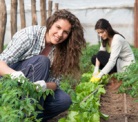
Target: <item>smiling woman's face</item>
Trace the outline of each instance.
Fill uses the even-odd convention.
[[[108,34],[106,30],[102,29],[98,29],[96,30],[99,36],[104,40],[106,40],[108,38]]]
[[[71,30],[71,25],[68,20],[62,19],[57,20],[54,24],[53,24],[49,30],[46,35],[46,43],[53,44],[55,45],[61,43],[65,40],[66,40]]]

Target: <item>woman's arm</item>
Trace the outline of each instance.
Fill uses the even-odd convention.
[[[98,59],[96,57],[96,60],[94,70],[92,75],[94,76],[98,74],[99,73],[99,69],[100,63]]]
[[[16,71],[10,68],[4,61],[0,61],[0,76],[2,76],[6,74],[10,74],[14,72],[16,72]]]
[[[54,82],[50,82],[46,83],[48,89],[51,89],[55,91],[57,87],[56,83]]]
[[[124,44],[122,40],[122,36],[120,39],[120,36],[114,36],[112,42],[111,46],[111,50],[110,57],[108,62],[105,66],[101,71],[103,74],[108,74],[115,65],[118,57],[119,57],[120,53],[122,49],[123,44]]]
[[[100,65],[100,63],[98,59],[96,57],[96,61],[95,66],[99,67]]]

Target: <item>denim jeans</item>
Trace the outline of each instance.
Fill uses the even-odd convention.
[[[12,68],[17,71],[22,71],[28,79],[32,82],[38,81],[39,80],[43,80],[47,81],[47,80],[49,76],[50,61],[47,57],[42,55],[38,55],[23,61],[18,62],[10,66]],[[63,112],[68,109],[71,104],[71,101],[70,96],[60,89],[59,88],[54,91],[54,96],[50,95],[46,97],[46,100],[41,99],[40,102],[44,109],[41,114],[38,115],[38,118],[43,118],[42,122],[46,122],[46,120],[48,120],[56,116],[62,112]]]

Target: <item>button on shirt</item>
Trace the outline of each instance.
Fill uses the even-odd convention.
[[[9,43],[5,50],[0,54],[0,60],[4,61],[9,65],[10,65],[19,61],[20,61],[33,57],[35,55],[39,55],[41,52],[45,47],[45,38],[46,28],[45,26],[41,26],[35,25],[36,26],[31,26],[23,29],[19,31],[14,35],[12,39]],[[60,79],[58,77],[57,79],[51,76],[50,76],[47,82],[48,82],[52,81],[57,83],[58,86],[59,84]],[[52,49],[52,53],[51,51],[48,56],[51,62],[52,62],[53,58],[53,53],[54,49]]]

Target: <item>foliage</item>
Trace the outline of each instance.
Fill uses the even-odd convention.
[[[87,43],[86,49],[83,50],[83,54],[81,58],[80,64],[81,68],[81,76],[79,80],[75,80],[70,77],[63,78],[63,82],[61,82],[61,88],[71,96],[73,102],[69,110],[69,112],[66,118],[62,118],[58,121],[61,122],[100,122],[100,117],[104,117],[107,120],[108,116],[101,113],[99,109],[100,105],[100,96],[106,92],[104,88],[104,87],[108,82],[110,77],[115,77],[119,80],[123,81],[123,83],[120,88],[118,92],[124,92],[131,95],[133,97],[138,97],[138,63],[138,49],[132,47],[134,54],[136,58],[136,63],[133,64],[129,66],[125,72],[121,73],[116,73],[109,77],[109,75],[104,75],[106,76],[102,77],[101,82],[97,83],[93,83],[89,82],[94,67],[91,63],[91,56],[97,53],[98,49],[99,49],[99,45],[91,45]],[[41,120],[42,119],[37,119],[37,114],[38,116],[39,111],[36,111],[36,108],[43,109],[41,105],[39,103],[40,96],[43,96],[45,99],[48,94],[52,94],[53,92],[48,90],[44,93],[40,92],[37,92],[34,85],[30,82],[28,82],[28,79],[22,79],[26,81],[25,82],[24,84],[20,84],[17,80],[13,80],[8,76],[3,77],[5,78],[0,79],[0,117],[1,122],[16,122],[20,121],[27,122],[35,122],[33,121],[40,122]]]
[[[128,67],[125,72],[119,73],[114,74],[114,78],[115,76],[118,80],[119,81],[123,81],[123,82],[119,89],[119,92],[124,93],[130,94],[132,97],[138,97],[138,63],[134,63]]]
[[[74,97],[74,92],[75,92],[74,90],[76,86],[80,83],[81,80],[82,82],[82,79],[80,79],[85,77],[81,77],[81,75],[87,75],[84,73],[89,73],[91,75],[90,73],[92,73],[94,67],[93,66],[91,63],[91,59],[92,55],[96,54],[98,50],[99,46],[100,45],[90,45],[90,43],[87,43],[86,48],[82,51],[82,55],[80,61],[81,73],[80,78],[77,80],[74,79],[70,77],[64,77],[60,84],[61,89],[65,91],[65,92],[69,94],[73,97]],[[89,77],[88,76],[86,81],[88,81]]]
[[[74,92],[75,87],[79,84],[79,82],[75,80],[70,77],[64,77],[61,82],[60,85],[61,89],[70,95],[72,98],[75,97],[75,90]]]
[[[91,77],[92,72],[94,67],[91,63],[91,56],[97,53],[98,49],[99,49],[99,45],[90,45],[88,42],[85,50],[83,50],[83,54],[80,62],[82,74],[79,82],[77,82],[76,87],[73,86],[72,88],[70,81],[74,81],[72,80],[66,80],[66,84],[67,88],[63,88],[66,89],[68,91],[72,91],[71,89],[73,88],[73,95],[71,95],[73,103],[70,108],[68,114],[66,118],[62,118],[57,122],[98,122],[100,121],[100,117],[102,117],[107,120],[108,116],[100,112],[99,108],[100,106],[100,98],[101,94],[104,94],[105,92],[104,86],[108,83],[110,78],[113,77],[117,78],[119,82],[121,79],[123,82],[122,86],[120,88],[120,92],[125,92],[133,96],[134,97],[138,97],[138,72],[138,64],[137,62],[134,64],[130,65],[126,71],[122,73],[115,73],[112,75],[106,75],[102,77],[101,82],[97,83],[90,83],[89,81]],[[137,61],[138,61],[138,49],[132,47],[136,60]],[[61,85],[64,87],[65,87],[65,85]],[[70,93],[72,92],[67,92]]]
[[[132,47],[133,52],[137,63],[138,63],[138,48],[136,48]]]
[[[69,110],[68,116],[66,118],[62,118],[57,122],[100,122],[100,116],[101,116],[107,119],[108,117],[108,116],[101,113],[99,109],[100,105],[100,100],[101,94],[104,94],[105,92],[104,85],[106,85],[101,83],[107,83],[106,79],[107,81],[108,76],[105,77],[101,79],[101,82],[97,83],[93,83],[89,82],[89,81],[91,77],[91,72],[89,73],[85,73],[82,75],[80,84],[77,85],[79,86],[76,86],[74,98],[73,96],[72,101],[73,102]]]
[[[116,73],[112,76],[115,77],[119,80],[117,81],[121,81],[123,82],[119,89],[119,92],[124,93],[126,93],[132,96],[133,97],[134,97],[138,98],[138,61],[137,63],[138,59],[138,49],[133,47],[132,48],[136,59],[136,63],[134,63],[127,67],[127,68],[124,72],[120,73]]]
[[[91,60],[92,55],[93,55],[97,53],[99,49],[99,45],[90,45],[88,42],[87,45],[85,49],[83,50],[82,55],[80,62],[81,70],[82,74],[88,72],[92,71],[91,66],[92,65]]]
[[[35,122],[40,122],[41,119],[37,119],[38,112],[39,114],[41,109],[42,111],[43,109],[39,102],[41,96],[45,99],[48,94],[52,94],[54,93],[50,90],[48,90],[44,93],[42,92],[42,88],[39,92],[37,91],[36,90],[36,86],[30,82],[29,81],[28,79],[21,77],[20,76],[21,81],[24,81],[24,83],[19,83],[17,78],[13,80],[9,75],[7,75],[0,79],[0,98],[1,96],[0,103],[0,121],[3,122],[32,122],[37,121]],[[38,110],[39,108],[39,112]]]
[[[61,82],[61,88],[68,93],[69,93],[72,99],[73,104],[71,106],[69,110],[68,116],[66,118],[62,118],[58,121],[61,122],[98,122],[100,121],[100,117],[102,117],[106,119],[108,118],[108,116],[103,114],[99,111],[100,103],[100,96],[105,93],[104,85],[108,82],[108,77],[107,75],[103,77],[99,83],[92,83],[88,81],[90,80],[94,67],[91,63],[91,56],[97,53],[98,49],[99,49],[99,45],[95,45],[91,46],[88,42],[85,50],[83,50],[83,55],[82,55],[80,63],[81,69],[82,74],[79,81],[74,81],[74,79],[69,78],[65,78],[63,81],[65,82]]]

